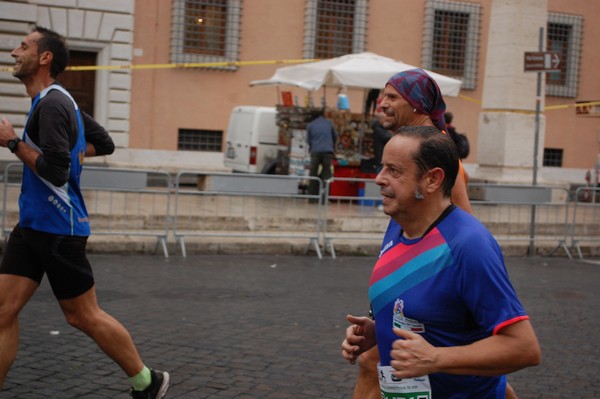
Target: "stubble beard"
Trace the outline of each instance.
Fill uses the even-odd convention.
[[[22,81],[25,76],[19,71],[13,71],[13,76],[18,79]]]
[[[398,126],[397,125],[397,121],[396,119],[390,120],[386,118],[386,119],[383,120],[381,124],[387,130],[394,132],[400,127]],[[388,116],[386,115],[386,117],[390,117]]]
[[[36,70],[34,62],[31,58],[23,57],[18,64],[16,62],[13,68],[13,73],[12,73],[14,77],[20,79],[22,82],[30,76],[34,75]]]

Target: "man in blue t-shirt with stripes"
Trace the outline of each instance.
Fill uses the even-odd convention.
[[[541,351],[528,317],[510,283],[499,246],[489,231],[475,217],[452,204],[451,193],[459,168],[458,154],[449,136],[430,126],[401,127],[384,148],[381,171],[375,181],[381,188],[384,212],[394,220],[385,235],[380,256],[372,272],[369,291],[373,318],[348,316],[349,326],[342,346],[343,356],[352,363],[360,354],[377,345],[380,359],[378,370],[381,398],[429,399],[434,398],[504,399],[506,395],[506,374],[540,363]]]

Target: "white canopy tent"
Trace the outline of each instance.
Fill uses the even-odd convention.
[[[295,65],[278,68],[271,78],[263,80],[255,80],[250,82],[250,86],[265,85],[290,85],[313,91],[317,90],[324,86],[336,87],[372,89],[382,89],[389,78],[399,72],[415,68],[414,66],[369,52],[354,54],[348,54],[340,57],[309,63]],[[432,72],[426,71],[437,83],[443,95],[455,97],[459,95],[461,84],[460,80],[452,78]]]

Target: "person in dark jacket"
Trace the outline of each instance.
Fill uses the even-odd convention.
[[[452,124],[453,118],[453,114],[450,112],[445,112],[444,117],[448,134],[449,134],[456,146],[459,154],[460,159],[467,158],[470,152],[470,147],[468,139],[464,134],[457,132],[455,127]]]
[[[334,155],[334,148],[336,141],[337,133],[331,121],[326,118],[322,111],[316,111],[313,115],[313,119],[307,126],[307,140],[311,159],[310,170],[310,176],[315,177],[319,177],[323,183],[332,177],[331,168]],[[311,179],[309,183],[309,195],[319,195],[319,182]]]
[[[375,166],[379,172],[381,166],[381,162],[384,148],[386,144],[393,135],[391,131],[383,127],[381,122],[385,114],[380,112],[375,114],[375,117],[372,121],[373,136],[374,158]]]

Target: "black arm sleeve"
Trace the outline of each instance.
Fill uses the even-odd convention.
[[[114,143],[108,132],[97,122],[93,118],[83,111],[81,113],[84,125],[86,142],[90,143],[95,148],[96,156],[112,154],[115,148]]]
[[[28,124],[27,129],[28,135],[31,140],[39,149],[41,154],[36,160],[36,167],[38,175],[58,187],[63,185],[68,181],[70,164],[70,151],[76,144],[78,135],[77,122],[75,111],[70,100],[60,92],[52,90],[40,102]],[[81,112],[85,133],[85,140],[95,147],[96,155],[111,154],[114,150],[114,144],[107,131],[86,113]]]
[[[36,167],[38,175],[58,187],[62,186],[68,181],[70,164],[70,156],[69,151],[75,143],[77,138],[77,125],[75,115],[71,101],[61,93],[53,90],[44,97],[36,108],[27,128],[29,138],[39,149],[41,153],[36,160]]]
[[[46,161],[46,157],[40,155],[36,160],[36,168],[40,176],[51,183],[55,186],[59,187],[65,184],[68,180],[69,175],[69,171],[68,164],[64,167],[66,165],[59,165],[55,164],[53,165]]]

